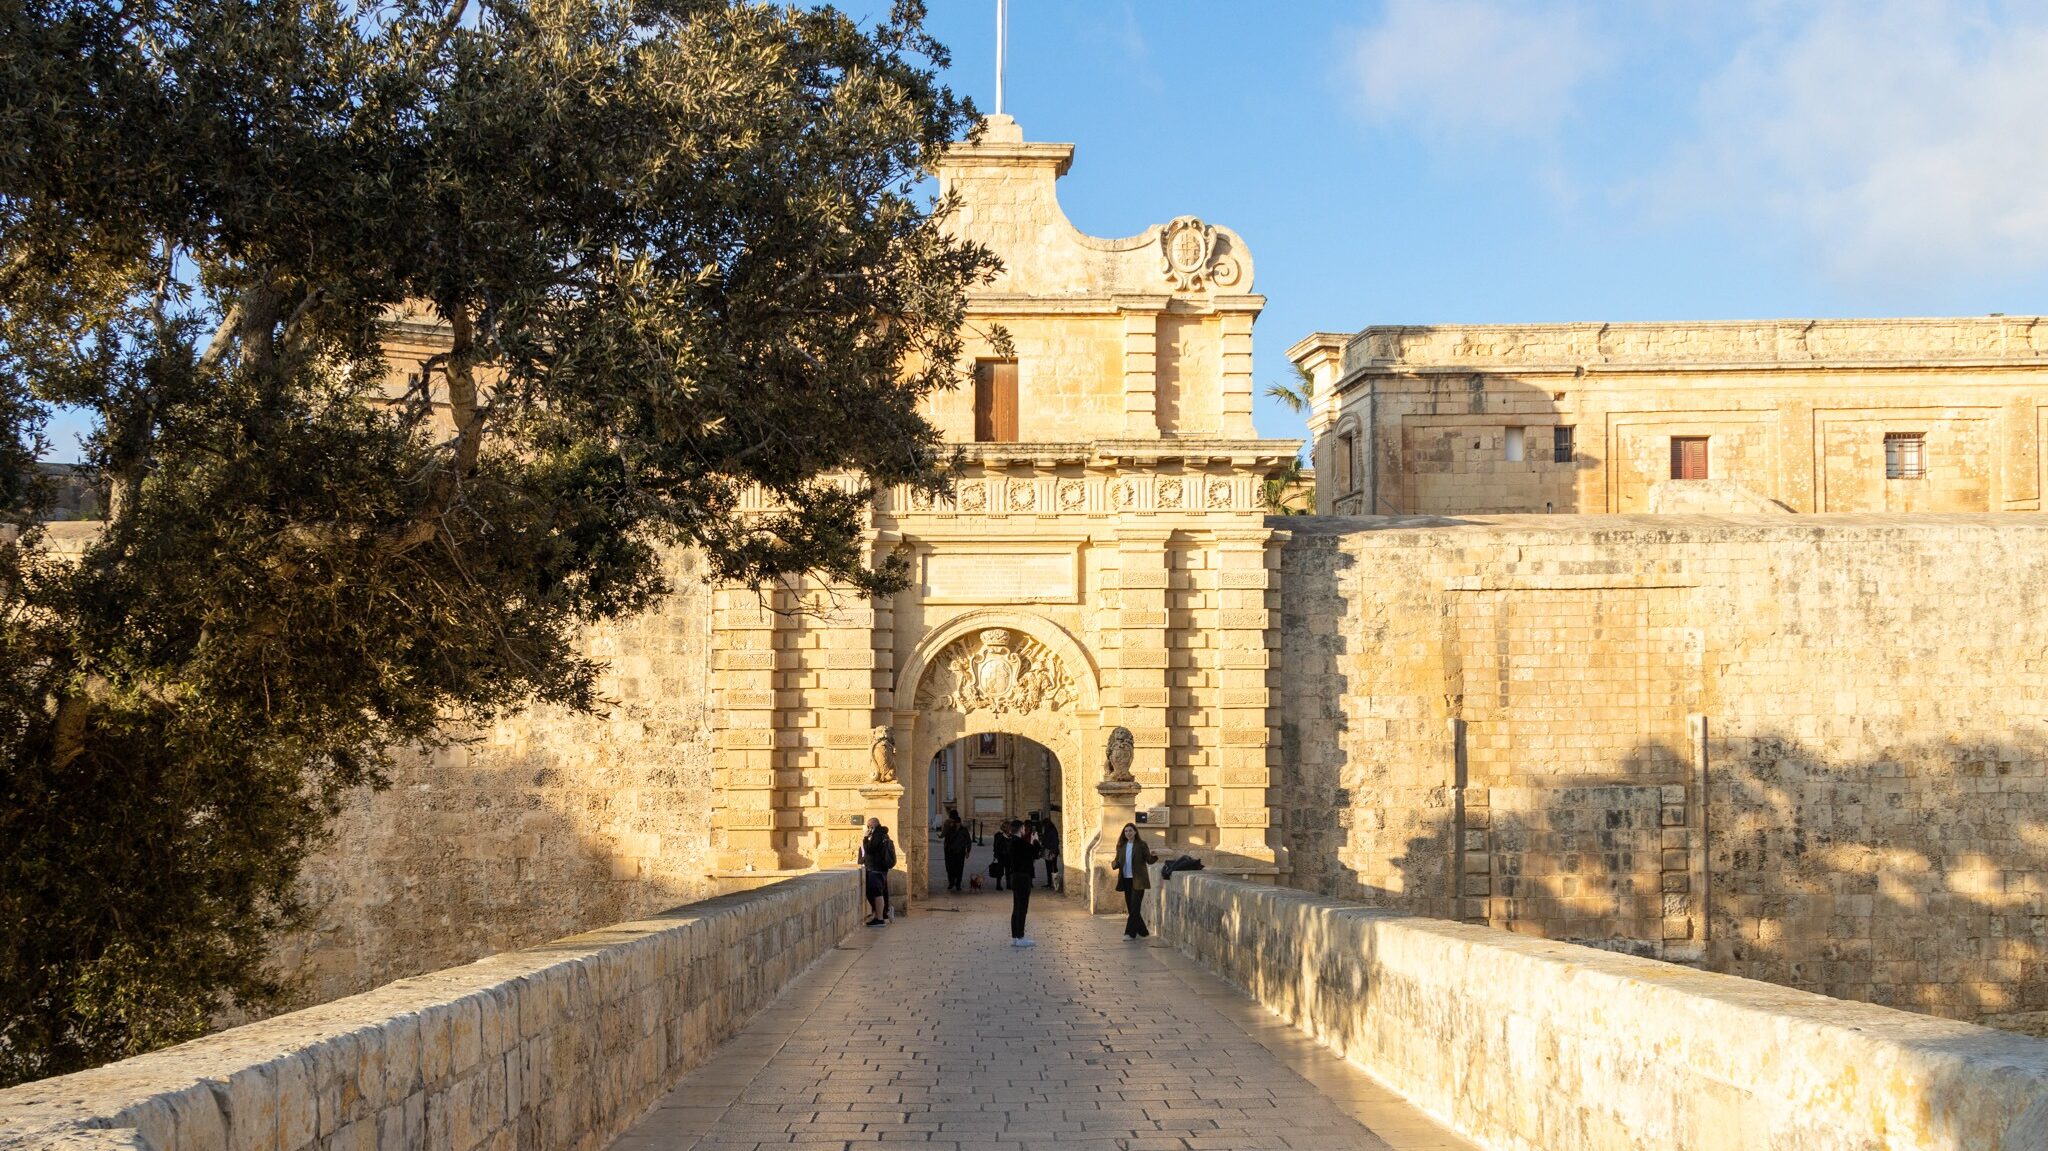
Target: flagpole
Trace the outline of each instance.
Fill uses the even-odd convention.
[[[996,0],[996,68],[995,113],[1001,116],[1004,112],[1004,85],[1005,77],[1007,0]]]

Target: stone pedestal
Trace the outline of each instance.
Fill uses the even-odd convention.
[[[857,789],[862,799],[862,836],[868,819],[876,819],[889,829],[897,847],[898,865],[888,876],[891,909],[898,915],[907,910],[909,889],[907,868],[912,860],[906,836],[904,803],[906,789],[902,783],[866,783]]]
[[[1089,859],[1090,913],[1102,914],[1123,910],[1122,896],[1116,891],[1115,849],[1124,824],[1135,823],[1136,801],[1141,786],[1135,781],[1106,780],[1096,786],[1101,799],[1101,822]]]

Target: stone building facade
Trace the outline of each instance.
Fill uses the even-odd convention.
[[[1320,512],[1331,514],[1746,512],[1971,512],[2040,510],[2048,410],[2048,318],[1995,316],[1947,319],[1370,327],[1353,335],[1315,333],[1289,350],[1318,383],[1311,423]]]
[[[2048,330],[2023,321],[1380,330],[1303,340],[1291,353],[1317,375],[1317,465],[1324,513],[1413,502],[1460,517],[1266,517],[1259,489],[1295,457],[1299,442],[1257,438],[1251,424],[1254,263],[1237,233],[1186,216],[1115,241],[1077,232],[1054,195],[1073,148],[1032,142],[1000,116],[939,166],[965,234],[993,247],[1008,271],[970,301],[968,386],[933,398],[930,414],[966,457],[951,501],[895,490],[876,494],[868,546],[909,561],[912,585],[880,601],[825,587],[715,588],[688,552],[670,557],[676,594],[646,615],[589,629],[587,651],[609,665],[604,718],[535,709],[407,765],[392,790],[358,798],[306,880],[323,924],[288,945],[286,960],[318,999],[767,880],[850,863],[866,816],[897,829],[912,899],[926,897],[931,825],[948,801],[983,821],[1044,809],[1058,825],[1068,897],[1108,903],[1102,855],[1122,820],[1140,820],[1163,855],[1197,854],[1213,870],[1958,1017],[2037,1026],[2048,1019],[2048,641],[2035,613],[1995,607],[2048,578],[2048,528],[2038,516],[1919,514],[2038,506],[2040,409],[2029,391]],[[1880,475],[1889,433],[1922,435],[1919,486],[1900,496]],[[1479,516],[1485,507],[1543,511],[1750,509],[1754,516]],[[1706,439],[1707,480],[1659,482],[1673,440]],[[394,351],[430,354],[430,325],[396,329]],[[1346,436],[1355,481],[1341,491],[1332,454]],[[1573,461],[1555,461],[1559,425],[1574,428]],[[1509,427],[1519,429],[1522,460],[1499,465]],[[1786,516],[1848,507],[1915,514]]]

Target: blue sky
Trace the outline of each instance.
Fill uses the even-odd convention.
[[[1256,330],[1260,384],[1285,375],[1284,348],[1305,333],[1387,323],[1567,321],[2040,313],[2048,278],[2048,6],[1942,0],[1531,3],[1514,0],[1011,0],[1007,108],[1030,138],[1078,145],[1061,201],[1082,231],[1121,237],[1188,212],[1238,230],[1250,245],[1268,306]],[[987,110],[993,102],[993,0],[932,0],[929,28],[954,51],[953,84]],[[1262,397],[1256,415],[1263,435],[1299,436],[1302,423]]]
[[[1012,0],[1008,107],[1030,138],[1078,145],[1062,201],[1074,224],[1092,234],[1122,237],[1186,213],[1234,228],[1248,240],[1268,307],[1256,330],[1260,384],[1286,377],[1285,348],[1304,333],[1387,323],[1565,321],[2041,313],[2048,301],[2048,3],[2004,4],[1986,0],[1647,0],[1542,4],[1523,0]],[[987,110],[993,102],[993,0],[931,0],[930,29],[954,51],[953,83]],[[1298,437],[1302,422],[1262,397],[1256,412],[1262,434]],[[70,420],[52,427],[56,458],[71,458]],[[839,0],[853,14],[879,15],[887,0]]]

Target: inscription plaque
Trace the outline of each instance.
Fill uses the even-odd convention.
[[[994,551],[971,554],[956,552],[935,553],[924,557],[923,590],[929,600],[986,603],[1063,601],[1072,603],[1078,599],[1077,557],[1073,551]]]

